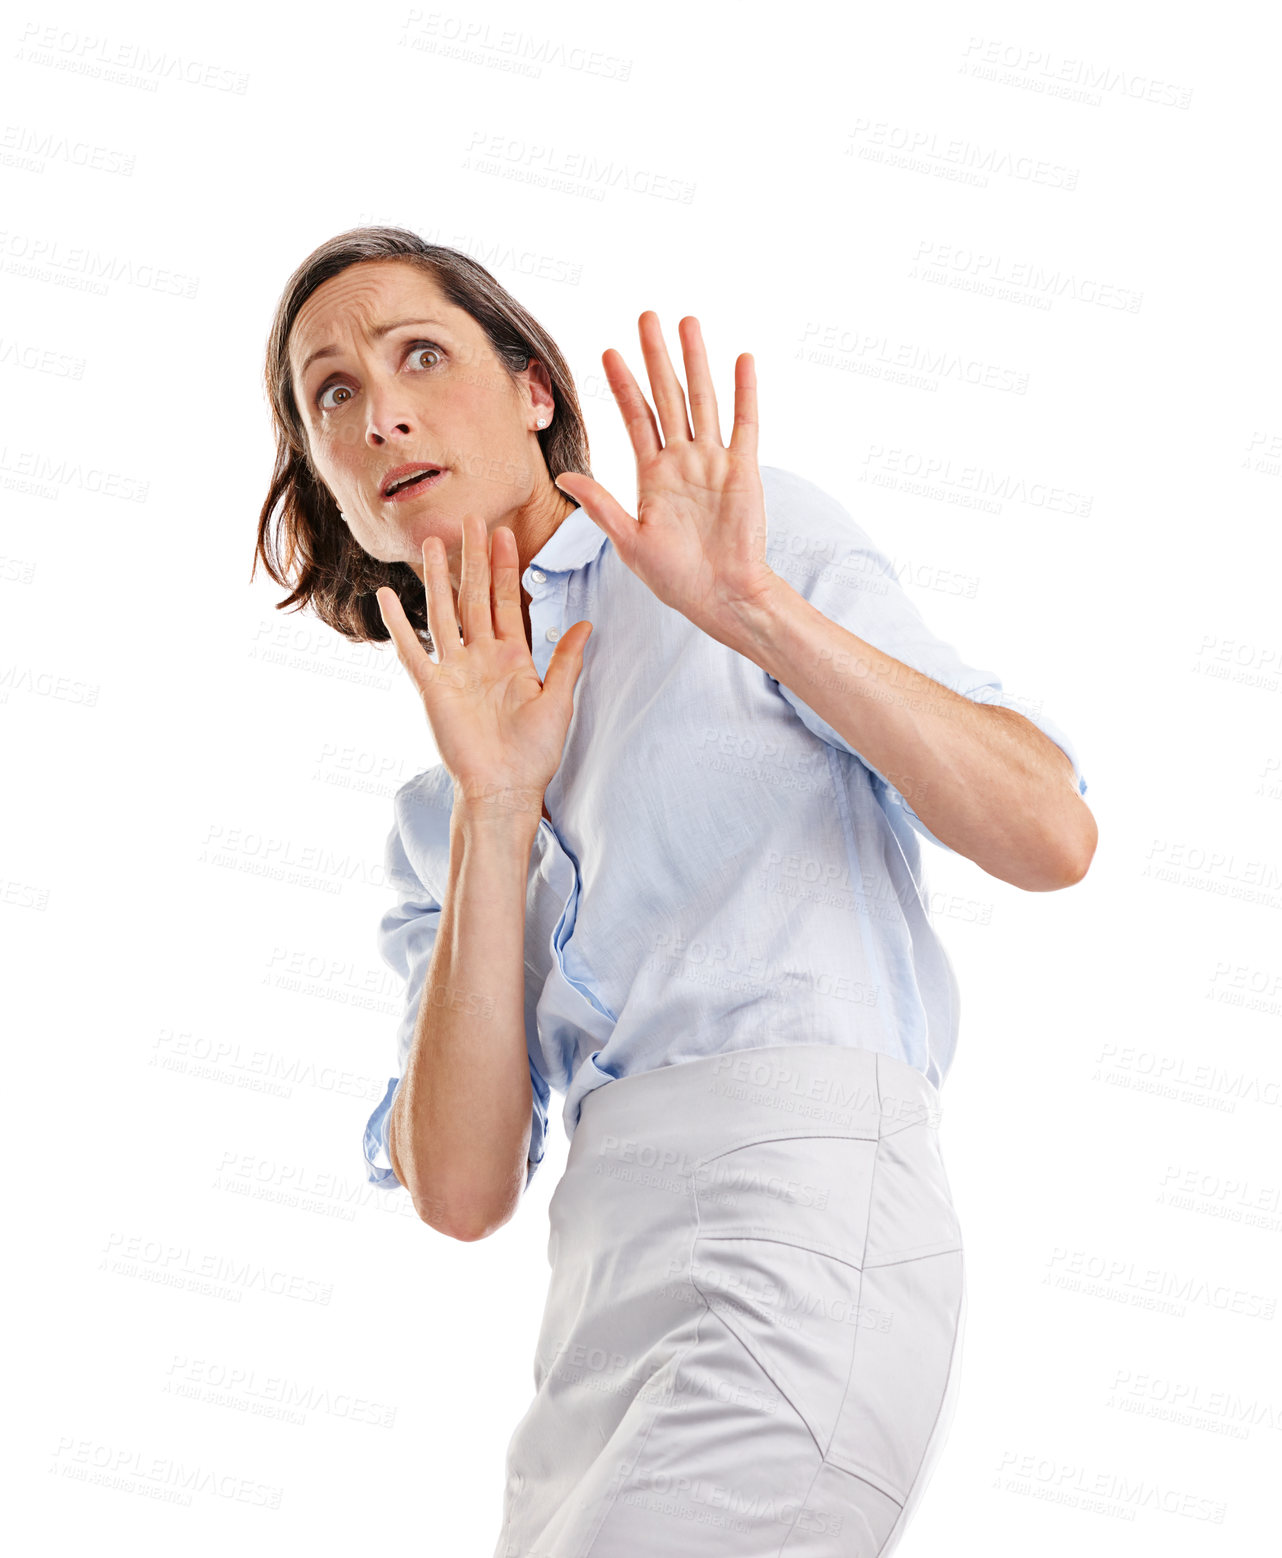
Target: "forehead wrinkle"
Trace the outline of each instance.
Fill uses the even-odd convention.
[[[382,338],[396,329],[411,325],[428,325],[436,327],[445,327],[443,321],[425,318],[401,319],[379,325],[366,327],[366,337],[372,341]],[[314,361],[339,354],[340,348],[331,344],[310,354],[300,371],[300,377]]]
[[[333,289],[323,301],[325,310],[350,310],[359,317],[367,339],[374,340],[405,324],[424,323],[450,328],[445,321],[418,314],[415,310],[437,305],[427,299],[417,302],[408,297],[394,297],[388,305],[398,315],[392,322],[381,324],[375,322],[375,311],[384,289],[372,276],[356,274],[364,267],[356,264],[324,284]],[[306,335],[310,325],[309,307],[317,298],[320,288],[303,305],[296,318],[291,343],[291,355],[295,354],[300,334]],[[311,353],[295,373],[300,382],[312,362],[337,353],[341,348],[331,344]],[[430,276],[420,277],[434,293]],[[396,292],[412,292],[418,289],[406,286]],[[420,280],[417,274],[411,279]]]

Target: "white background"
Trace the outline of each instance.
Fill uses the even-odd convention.
[[[378,1549],[488,1558],[498,1531],[505,1445],[526,1404],[546,1278],[546,1210],[567,1150],[555,1095],[547,1157],[514,1220],[485,1242],[458,1244],[418,1223],[404,1195],[364,1184],[360,1132],[390,1073],[399,992],[374,950],[391,794],[436,757],[422,712],[389,646],[353,647],[312,618],[274,610],[283,593],[249,568],[273,451],[262,377],[265,336],[283,281],[317,244],[352,225],[389,221],[476,256],[552,331],[578,377],[597,477],[632,510],[633,462],[599,359],[615,345],[642,378],[636,316],[655,307],[678,362],[677,319],[698,315],[726,415],[737,352],[756,355],[764,462],[799,471],[841,499],[893,561],[933,629],[1057,721],[1078,746],[1101,841],[1088,878],[1063,893],[1028,895],[925,845],[937,916],[964,992],[960,1049],[944,1088],[943,1148],[966,1240],[969,1300],[962,1393],[950,1441],[900,1552],[1248,1554],[1265,1550],[1282,1429],[1277,1303],[1282,1286],[1282,951],[1282,635],[1276,601],[1282,412],[1277,396],[1276,65],[1263,6],[1200,14],[1090,3],[1039,13],[1015,5],[517,7],[235,4],[194,10],[136,5],[11,8],[3,24],[1,703],[6,734],[2,914],[16,1245],[9,1338],[22,1386],[7,1463],[42,1552],[336,1553]]]

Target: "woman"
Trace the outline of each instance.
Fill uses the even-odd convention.
[[[364,1132],[369,1178],[408,1190],[425,1223],[462,1240],[485,1237],[510,1219],[542,1158],[551,1089],[562,1092],[570,1156],[550,1203],[550,1284],[535,1365],[536,1395],[510,1441],[499,1558],[890,1554],[926,1484],[954,1406],[965,1300],[962,1242],[938,1145],[939,1093],[958,1031],[953,975],[927,915],[917,832],[1029,891],[1068,886],[1086,871],[1096,835],[1075,755],[1055,727],[1002,706],[1001,683],[934,638],[854,519],[809,481],[757,463],[753,359],[736,360],[733,436],[725,446],[697,321],[680,325],[691,414],[651,312],[639,326],[658,422],[617,351],[602,359],[638,459],[637,519],[593,480],[573,380],[554,342],[478,263],[397,228],[343,233],[306,258],[281,294],[266,366],[279,450],[258,544],[271,575],[349,639],[392,642],[424,705],[441,761],[399,789],[385,863],[398,898],[378,927],[382,954],[406,982],[396,1073]]]

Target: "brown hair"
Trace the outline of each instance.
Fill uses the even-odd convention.
[[[409,621],[430,646],[423,584],[407,563],[376,560],[355,541],[333,498],[311,465],[304,426],[294,396],[288,352],[290,333],[303,303],[319,286],[348,267],[365,261],[399,259],[420,267],[433,277],[447,300],[477,320],[506,371],[514,377],[535,357],[545,365],[555,394],[551,424],[537,435],[550,476],[568,471],[591,474],[587,433],[571,372],[553,339],[483,266],[463,252],[428,243],[407,229],[380,226],[351,228],[320,245],[300,264],[281,292],[267,340],[265,382],[276,438],[275,467],[260,515],[252,580],[260,558],[274,582],[293,591],[276,609],[310,604],[319,618],[355,643],[389,640],[374,593],[383,584],[395,590]],[[272,534],[272,515],[279,505],[276,528]]]

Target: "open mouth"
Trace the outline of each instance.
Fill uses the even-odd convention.
[[[400,501],[418,494],[439,481],[446,473],[443,468],[425,465],[413,467],[404,467],[390,474],[382,489],[382,496],[385,501]]]

